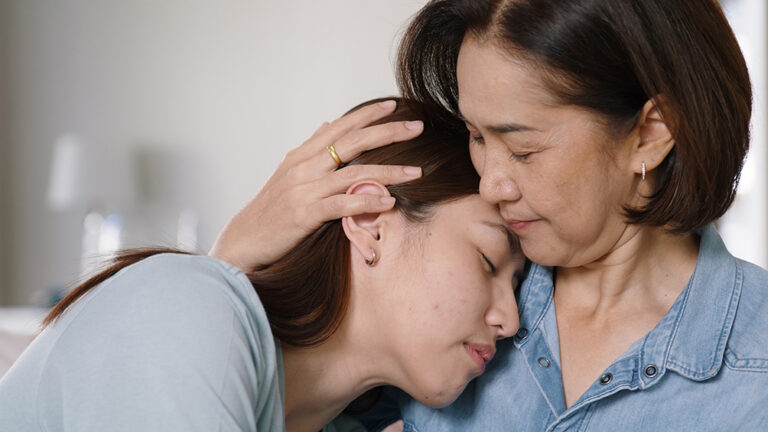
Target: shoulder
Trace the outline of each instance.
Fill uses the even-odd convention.
[[[263,334],[263,327],[268,327],[265,313],[251,284],[242,272],[220,261],[208,257],[176,254],[161,254],[146,259],[126,268],[97,287],[72,306],[62,317],[60,330],[67,340],[118,335],[123,342],[131,341],[145,345],[154,343],[178,345],[187,340],[190,344],[189,348],[196,347],[204,340],[220,342],[225,336],[235,333],[252,332]]]
[[[200,294],[221,289],[227,287],[237,287],[241,285],[250,285],[244,274],[234,267],[224,262],[205,256],[166,253],[152,256],[126,268],[105,283],[105,285],[130,285],[134,292],[148,291],[148,295],[181,289],[187,294],[193,293]]]
[[[737,260],[737,265],[740,270],[737,274],[735,282],[741,285],[741,292],[725,354],[725,365],[736,370],[768,372],[768,271],[748,262]]]
[[[64,398],[82,405],[68,414],[74,420],[104,425],[118,418],[137,431],[150,424],[174,424],[170,430],[189,421],[215,430],[233,420],[238,427],[223,427],[228,430],[252,430],[256,420],[253,407],[260,406],[279,413],[278,352],[262,307],[246,277],[235,268],[208,257],[164,254],[148,258],[125,269],[87,294],[53,326],[40,335],[40,342],[51,346],[41,377],[40,406],[54,411]],[[122,405],[135,407],[134,412],[123,412]],[[94,418],[93,407],[98,408],[99,416]]]
[[[98,287],[84,299],[81,313],[96,313],[105,319],[122,317],[135,322],[138,313],[146,322],[154,322],[159,325],[171,324],[175,320],[186,320],[189,327],[212,327],[218,322],[209,319],[217,316],[231,320],[233,316],[244,319],[243,315],[265,315],[255,290],[245,275],[233,266],[210,257],[178,254],[161,254],[150,257],[124,269]],[[204,322],[198,319],[203,316],[209,317]]]
[[[224,349],[229,340],[244,335],[255,337],[254,344],[273,343],[265,313],[251,284],[242,272],[220,261],[208,257],[176,254],[162,254],[150,257],[124,269],[95,288],[72,306],[49,330],[57,336],[58,352],[95,341],[103,343],[102,349],[108,348],[111,340],[138,352],[155,350],[168,357],[184,357],[194,353],[200,361],[217,358],[210,354],[215,348]]]

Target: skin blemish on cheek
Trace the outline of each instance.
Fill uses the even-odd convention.
[[[438,310],[439,308],[439,304],[434,304],[433,306],[433,310]]]

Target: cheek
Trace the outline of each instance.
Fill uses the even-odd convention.
[[[608,182],[605,181],[605,164],[593,153],[580,152],[562,143],[526,167],[518,183],[523,194],[535,211],[542,212],[542,216],[569,218],[577,217],[596,200],[600,201],[604,199],[604,191]]]
[[[465,267],[459,267],[453,270],[447,270],[443,275],[440,282],[433,283],[434,289],[425,314],[429,315],[433,324],[442,330],[449,327],[457,333],[450,336],[456,338],[468,332],[475,332],[479,323],[483,322],[485,309],[484,305],[488,304],[492,294],[488,282],[484,276],[476,271]]]

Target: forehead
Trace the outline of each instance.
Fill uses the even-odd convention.
[[[518,239],[511,233],[499,212],[497,206],[484,201],[479,195],[474,195],[441,205],[431,222],[439,226],[438,230],[453,234],[463,234],[473,239],[481,233],[490,233],[491,237],[497,235],[501,238],[506,238],[513,253],[521,252]]]
[[[514,56],[497,43],[487,39],[469,35],[464,40],[460,49],[457,66],[457,76],[459,95],[459,107],[462,114],[471,122],[475,118],[490,122],[501,122],[509,119],[501,118],[508,113],[523,114],[531,109],[539,110],[557,105],[555,99],[546,88],[540,72],[530,62]]]
[[[503,222],[497,207],[483,200],[479,194],[475,194],[441,204],[437,208],[433,220],[448,221],[461,221],[465,222],[487,220]]]

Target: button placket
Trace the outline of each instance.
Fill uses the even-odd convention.
[[[523,331],[524,340],[518,347],[523,354],[528,364],[534,380],[536,380],[543,397],[548,400],[548,405],[553,408],[552,414],[555,416],[561,415],[565,408],[564,395],[562,389],[562,379],[557,360],[554,354],[547,344],[542,332],[536,331],[526,327],[527,333]],[[518,339],[516,334],[515,339],[516,344]]]

